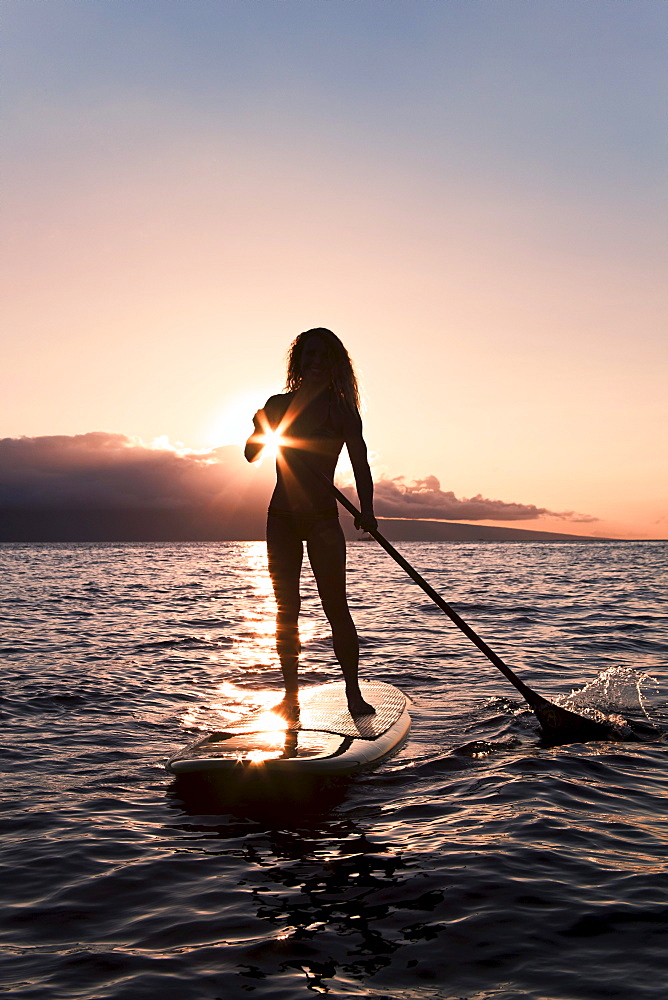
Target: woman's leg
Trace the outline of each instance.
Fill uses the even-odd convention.
[[[352,715],[371,714],[376,710],[364,700],[359,687],[358,676],[359,645],[357,632],[348,607],[346,592],[346,553],[345,540],[338,520],[333,519],[320,522],[311,529],[307,541],[307,550],[324,610],[332,629],[334,651],[344,677],[349,708]]]
[[[302,541],[290,519],[269,516],[267,522],[267,543],[268,565],[277,605],[276,628],[276,646],[285,685],[286,699],[296,699],[298,687],[298,662],[300,650],[298,619],[301,604],[299,585],[303,553]]]

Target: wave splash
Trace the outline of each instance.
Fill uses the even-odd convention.
[[[633,738],[653,735],[658,737],[664,734],[658,718],[649,717],[646,700],[642,688],[652,686],[653,694],[658,692],[658,681],[652,675],[623,666],[612,666],[602,671],[590,682],[580,689],[571,691],[569,695],[556,700],[564,707],[598,720],[607,722],[619,729],[623,738]]]

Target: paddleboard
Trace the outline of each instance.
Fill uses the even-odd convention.
[[[248,718],[223,731],[215,731],[194,741],[170,758],[164,766],[173,774],[213,775],[220,772],[238,776],[273,776],[300,774],[333,776],[353,773],[363,767],[376,764],[397,750],[408,736],[411,724],[407,697],[397,688],[384,682],[375,681],[360,683],[363,698],[377,709],[374,715],[352,717],[348,709],[343,681],[300,689],[298,718],[288,723],[268,711]]]

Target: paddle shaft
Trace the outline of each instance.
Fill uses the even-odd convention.
[[[524,684],[504,662],[435,590],[422,577],[377,529],[367,529],[372,536],[430,598],[476,646],[504,675],[516,688],[531,706],[541,706],[548,703]],[[339,502],[355,518],[361,518],[361,514],[348,499],[325,475],[320,476],[327,483]]]

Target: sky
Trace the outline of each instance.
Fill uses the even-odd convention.
[[[421,515],[624,538],[668,537],[665,125],[668,7],[662,0],[34,0],[3,0],[1,7],[3,244],[0,439],[0,500],[56,496],[73,489],[71,455],[97,476],[102,442],[140,467],[155,452],[181,482],[183,470],[198,467],[207,483],[224,446],[240,445],[255,410],[283,386],[285,352],[297,332],[326,325],[343,339],[361,376],[364,426],[383,512],[421,509]],[[233,483],[265,483],[266,472],[242,468]]]

